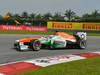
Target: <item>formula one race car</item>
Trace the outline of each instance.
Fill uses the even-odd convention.
[[[69,34],[64,32],[56,32],[56,34],[55,35],[51,35],[42,37],[38,37],[26,38],[20,39],[15,41],[14,46],[17,50],[21,51],[28,50],[36,50],[36,51],[41,49],[42,48],[47,48],[51,49],[60,48],[74,48],[85,49],[87,45],[86,43],[87,37],[87,36],[86,32],[78,32],[72,35]]]

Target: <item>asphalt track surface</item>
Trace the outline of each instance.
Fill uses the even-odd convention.
[[[58,49],[54,50],[42,49],[39,51],[26,51],[22,52],[16,51],[13,47],[14,41],[21,38],[28,37],[40,37],[40,35],[10,35],[6,34],[8,35],[4,34],[1,34],[0,37],[0,64],[2,64],[12,62],[19,61],[23,60],[32,59],[43,57],[54,56],[62,55],[66,55],[80,53],[87,52],[100,51],[100,37],[93,36],[95,37],[88,36],[87,39],[87,48],[85,50],[77,49]]]

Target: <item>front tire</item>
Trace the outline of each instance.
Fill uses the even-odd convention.
[[[41,48],[41,44],[39,40],[32,40],[31,43],[31,47],[33,51],[39,51]]]

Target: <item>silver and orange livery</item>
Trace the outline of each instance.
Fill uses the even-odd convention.
[[[15,41],[14,46],[17,50],[23,51],[24,50],[31,50],[29,49],[34,50],[40,50],[42,48],[47,48],[51,49],[60,48],[76,48],[85,49],[87,45],[86,43],[87,39],[87,35],[86,32],[78,32],[75,34],[71,35],[65,32],[56,32],[55,35],[51,35],[44,37],[36,37],[26,38],[20,39]]]

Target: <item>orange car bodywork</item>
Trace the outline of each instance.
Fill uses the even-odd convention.
[[[39,37],[34,37],[32,38],[28,38],[20,39],[19,42],[30,42],[32,40],[36,40],[41,38]]]
[[[68,34],[64,32],[56,32],[58,33],[54,34],[62,37],[66,39],[75,40],[77,40],[75,39],[77,38],[72,35]]]
[[[75,40],[77,39],[72,35],[68,34],[64,32],[58,32],[54,35],[60,36],[66,39]],[[33,37],[31,38],[24,38],[19,40],[19,42],[30,42],[32,40],[37,40],[41,38],[39,37]]]

